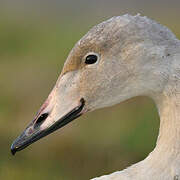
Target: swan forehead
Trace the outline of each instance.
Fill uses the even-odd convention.
[[[106,53],[107,56],[110,49],[112,49],[115,45],[120,44],[117,42],[123,42],[123,37],[118,35],[121,28],[129,23],[129,22],[128,18],[118,17],[114,17],[110,19],[99,24],[95,26],[86,33],[88,34],[85,35],[76,43],[74,47],[71,51],[65,63],[62,74],[67,73],[67,72],[80,69],[85,66],[82,62],[83,59],[86,54],[90,52],[94,52],[102,55]]]

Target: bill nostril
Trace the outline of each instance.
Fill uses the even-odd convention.
[[[49,114],[47,113],[45,113],[40,116],[39,117],[35,123],[34,127],[36,127],[43,123],[45,121]]]

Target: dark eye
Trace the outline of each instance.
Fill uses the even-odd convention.
[[[98,59],[97,55],[91,54],[93,55],[88,55],[85,60],[85,63],[88,64],[92,64],[96,63],[96,62]]]

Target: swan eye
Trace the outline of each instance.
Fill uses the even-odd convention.
[[[92,55],[88,55],[85,59],[85,64],[93,64],[97,62],[98,58],[98,56],[94,54],[90,54]]]

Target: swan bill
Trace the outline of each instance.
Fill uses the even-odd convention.
[[[32,128],[33,125],[34,127],[35,125],[31,123],[21,135],[15,140],[11,146],[11,151],[12,155],[15,155],[16,152],[24,149],[31,144],[44,137],[48,135],[53,132],[69,123],[83,114],[82,111],[85,104],[85,100],[82,98],[80,101],[80,105],[71,110],[70,112],[65,115],[53,124],[47,128],[43,130],[40,130],[40,128]],[[27,136],[26,130],[28,129],[31,128],[33,129],[30,136],[28,134]]]

